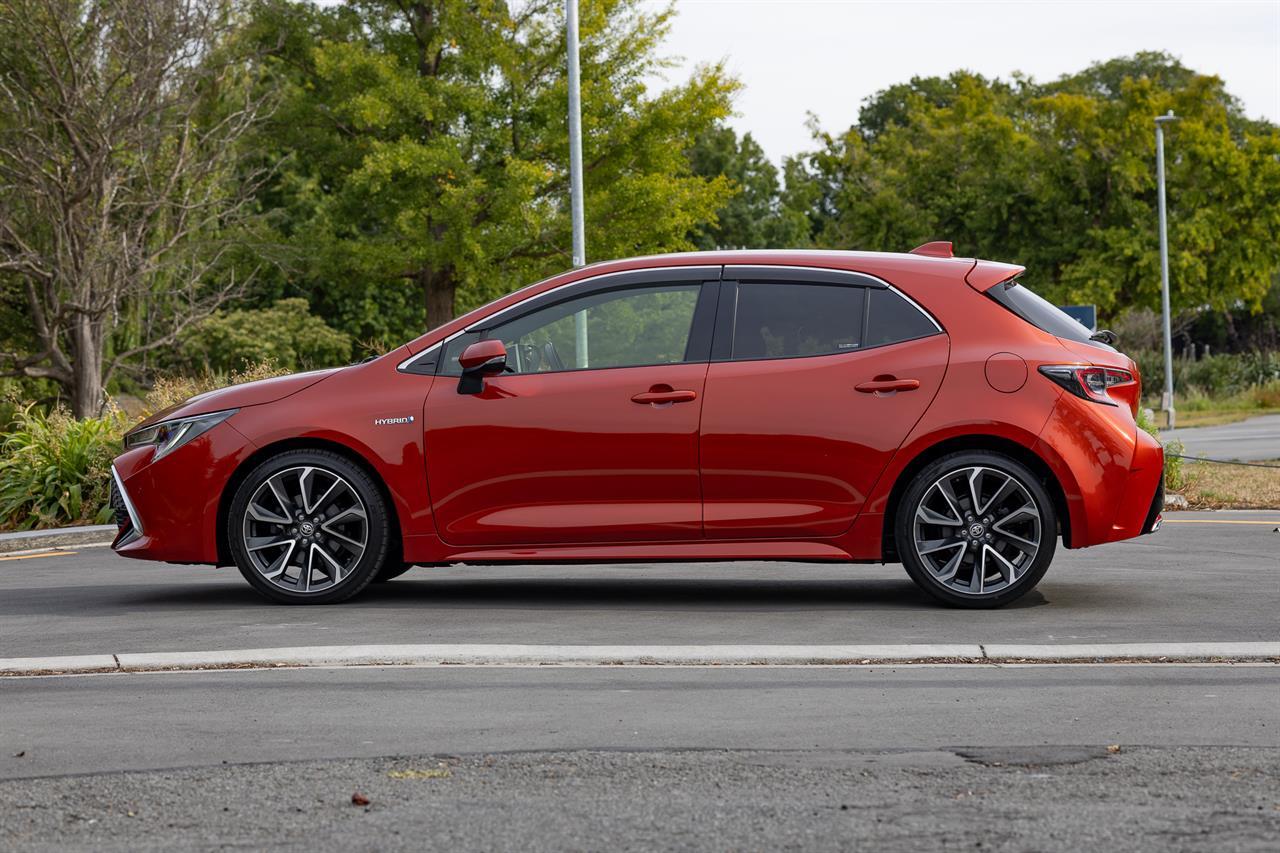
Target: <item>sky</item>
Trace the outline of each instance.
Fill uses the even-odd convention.
[[[671,83],[685,79],[696,65],[721,61],[743,84],[730,123],[740,132],[750,131],[773,160],[814,147],[805,124],[808,113],[815,113],[823,130],[839,132],[855,122],[859,106],[868,95],[914,76],[945,75],[961,67],[993,78],[1020,71],[1042,81],[1085,68],[1093,62],[1147,50],[1166,50],[1197,71],[1219,75],[1251,116],[1280,122],[1280,0],[1224,2],[1108,2],[1044,0],[1021,2],[862,2],[831,0],[675,0],[677,14],[664,50],[683,59],[665,74]],[[666,0],[645,0],[657,9]]]

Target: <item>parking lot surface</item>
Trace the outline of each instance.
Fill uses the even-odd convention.
[[[1171,513],[1164,528],[1151,536],[1079,551],[1060,550],[1041,586],[1013,606],[992,612],[940,608],[912,585],[900,566],[744,563],[716,564],[419,568],[337,607],[274,606],[256,595],[235,570],[126,561],[101,547],[66,554],[0,562],[0,657],[394,643],[697,644],[1207,642],[1276,640],[1280,593],[1280,512]]]

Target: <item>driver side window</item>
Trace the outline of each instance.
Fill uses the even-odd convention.
[[[517,373],[541,373],[593,368],[612,368],[684,362],[701,287],[695,283],[652,286],[594,293],[543,308],[487,331],[482,337],[501,339],[507,349],[507,371]],[[447,348],[443,368],[446,375],[458,375],[457,355],[479,336],[468,334],[455,339]]]

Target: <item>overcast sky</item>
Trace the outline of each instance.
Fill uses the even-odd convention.
[[[1058,2],[856,2],[844,0],[676,0],[677,14],[665,49],[684,58],[667,76],[672,81],[683,79],[696,64],[720,61],[745,84],[734,105],[739,114],[730,122],[740,131],[750,131],[774,161],[812,146],[804,125],[807,112],[816,114],[825,130],[841,131],[854,122],[864,97],[913,76],[943,75],[960,68],[1002,78],[1017,70],[1044,81],[1083,68],[1092,62],[1146,50],[1167,50],[1195,70],[1220,76],[1231,93],[1241,98],[1249,115],[1280,121],[1280,0],[1245,2]]]

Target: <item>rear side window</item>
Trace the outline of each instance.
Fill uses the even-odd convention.
[[[869,290],[869,306],[865,347],[878,346],[929,336],[939,332],[937,326],[914,305],[895,292],[885,289]]]
[[[1078,322],[1065,313],[1024,286],[1011,281],[991,287],[987,292],[993,299],[1012,312],[1043,331],[1061,338],[1087,343],[1091,343],[1091,332]]]
[[[743,283],[738,285],[737,307],[733,333],[731,358],[735,360],[797,357],[845,352],[861,347],[865,289],[860,287],[793,283]]]

